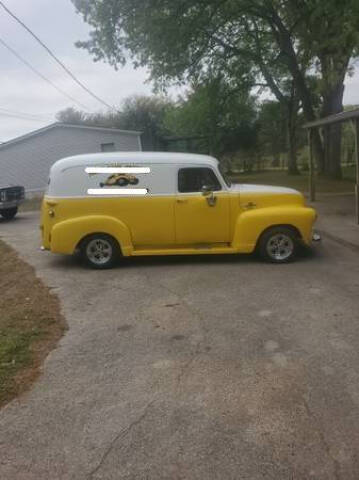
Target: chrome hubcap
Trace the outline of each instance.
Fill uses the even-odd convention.
[[[267,244],[267,252],[270,257],[276,260],[285,260],[289,258],[293,252],[294,248],[294,244],[292,239],[288,235],[279,233],[275,235],[270,238]]]
[[[86,253],[88,258],[92,263],[100,265],[107,263],[110,259],[112,255],[112,246],[107,240],[103,239],[94,239],[89,242],[86,249]]]

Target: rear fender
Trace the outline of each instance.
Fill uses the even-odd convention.
[[[311,241],[312,231],[313,224],[316,218],[316,213],[314,209],[305,207],[287,206],[289,207],[272,207],[255,210],[245,211],[239,215],[236,224],[232,246],[241,252],[248,253],[253,252],[262,233],[268,228],[280,225],[292,226],[299,232],[302,240],[309,245]]]
[[[128,256],[132,253],[133,247],[130,232],[127,226],[122,222],[110,216],[93,215],[69,219],[55,224],[51,232],[51,251],[55,253],[72,254],[78,246],[83,238],[94,233],[104,233],[112,236],[118,241],[123,255]]]

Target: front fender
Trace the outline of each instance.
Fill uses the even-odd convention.
[[[130,232],[127,226],[122,222],[110,216],[96,215],[89,215],[70,219],[55,224],[51,232],[51,251],[55,253],[72,254],[82,239],[87,236],[94,233],[104,233],[110,235],[116,239],[120,245],[123,256],[129,256],[133,249]]]
[[[271,207],[246,211],[241,213],[238,217],[236,224],[232,246],[241,252],[248,253],[252,252],[255,248],[260,236],[267,228],[279,225],[286,225],[295,227],[299,232],[303,241],[309,245],[311,241],[312,231],[313,224],[316,218],[316,213],[314,209],[306,207],[292,206],[286,207]]]

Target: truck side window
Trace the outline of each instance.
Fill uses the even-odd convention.
[[[178,173],[178,191],[182,193],[187,193],[200,192],[203,186],[209,186],[214,191],[218,191],[222,189],[222,188],[214,172],[209,168],[181,168]]]

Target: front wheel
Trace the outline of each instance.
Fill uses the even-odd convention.
[[[274,263],[287,263],[295,259],[298,247],[298,239],[296,233],[291,229],[287,227],[273,227],[267,231],[261,236],[258,247],[261,257],[265,260]]]
[[[10,220],[14,218],[17,213],[18,209],[17,207],[12,207],[14,208],[3,209],[5,210],[0,210],[0,213],[3,218],[7,220]]]
[[[104,234],[93,234],[85,239],[82,243],[80,249],[82,257],[86,264],[92,268],[97,269],[107,269],[113,267],[119,257],[120,249],[115,239],[108,235]]]

